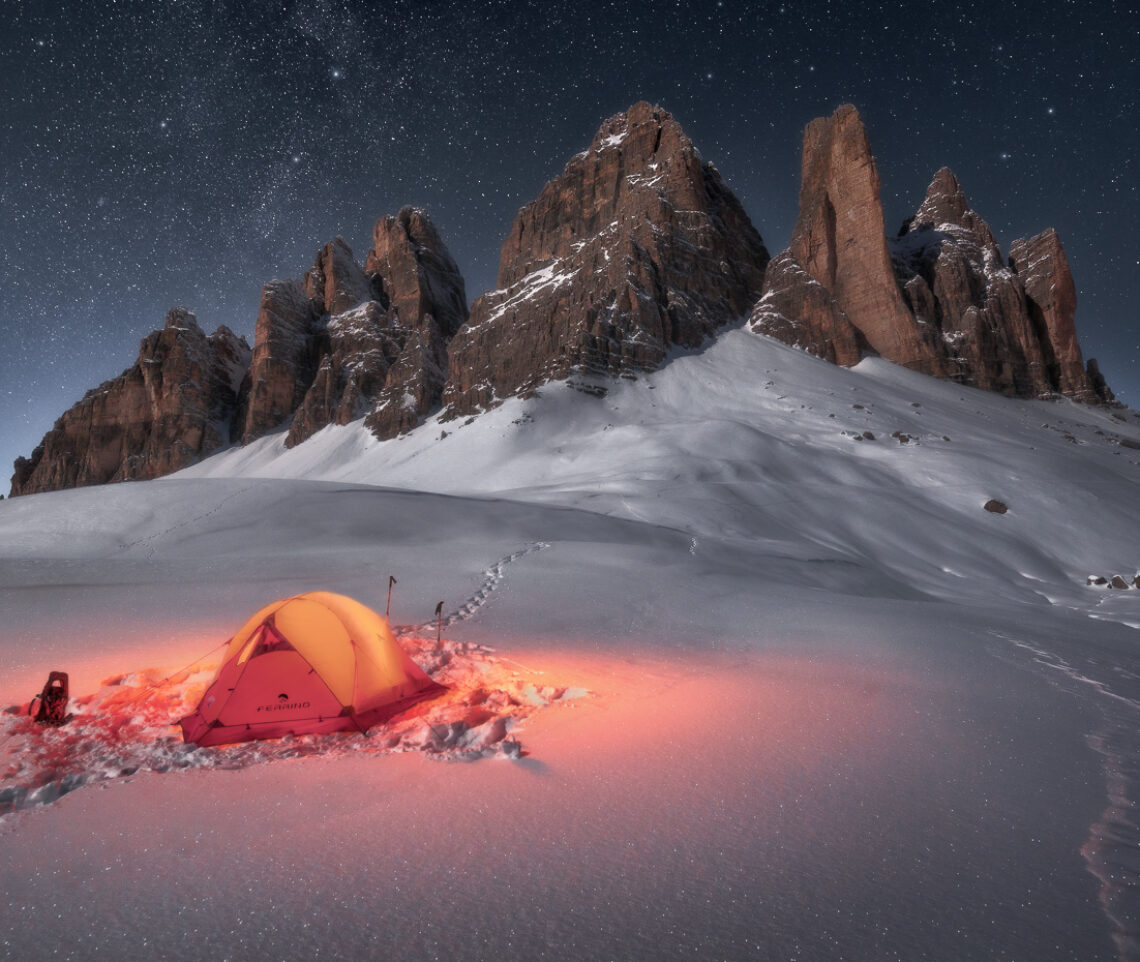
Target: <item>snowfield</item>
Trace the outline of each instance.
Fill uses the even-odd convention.
[[[0,704],[20,709],[54,668],[70,672],[75,719],[45,732],[18,714],[0,714],[1,958],[19,959],[437,959],[1140,960],[1140,588],[1087,584],[1090,575],[1131,585],[1140,570],[1140,418],[1134,412],[996,397],[870,359],[847,371],[738,328],[636,380],[571,379],[467,421],[431,421],[408,437],[379,443],[359,424],[328,428],[290,451],[279,433],[164,479],[0,501]],[[398,578],[391,615],[410,654],[452,692],[364,735],[310,736],[212,750],[183,745],[172,723],[209,680],[219,646],[262,604],[298,592],[331,589],[384,610],[389,574]],[[443,643],[431,614],[443,600]]]

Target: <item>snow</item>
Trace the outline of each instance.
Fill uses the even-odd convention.
[[[517,663],[500,663],[487,647],[466,643],[443,642],[405,634],[402,644],[435,679],[449,687],[450,693],[374,729],[367,739],[347,739],[342,735],[308,735],[205,749],[185,743],[173,724],[193,711],[217,671],[220,651],[164,678],[153,670],[105,679],[96,693],[82,696],[70,702],[71,719],[61,728],[40,729],[24,710],[0,716],[0,738],[8,768],[0,798],[0,815],[54,802],[70,791],[111,779],[128,777],[140,771],[169,772],[192,768],[233,769],[287,759],[336,756],[345,754],[377,756],[415,750],[453,761],[495,756],[518,757],[518,743],[508,736],[536,708],[589,695],[587,689],[545,685],[540,675],[512,670]]]
[[[1064,402],[1015,401],[917,375],[875,358],[844,370],[742,329],[649,375],[606,382],[603,398],[557,383],[466,422],[428,423],[406,437],[380,443],[359,424],[328,428],[288,451],[281,433],[222,453],[169,478],[0,501],[1,704],[24,704],[52,669],[69,670],[79,716],[59,731],[42,731],[14,715],[0,716],[5,793],[2,953],[14,958],[467,958],[1137,959],[1137,822],[1140,592],[1086,586],[1088,573],[1135,573],[1139,466],[1140,418]],[[384,610],[388,574],[397,576],[392,616],[412,657],[453,685],[447,699],[374,732],[187,752],[168,725],[208,677],[209,653],[267,600],[306,590],[335,589]],[[441,598],[445,616],[438,663],[432,613]],[[1010,506],[1003,516],[982,510],[991,497]]]
[[[627,183],[632,187],[652,187],[664,180],[664,174],[659,174],[655,176],[651,177],[641,174],[627,174],[626,179]]]
[[[556,289],[570,282],[577,273],[577,269],[561,270],[564,266],[562,259],[557,258],[549,264],[523,277],[510,288],[488,293],[487,298],[500,300],[483,323],[467,329],[471,331],[494,322],[511,310],[516,310],[541,292]]]
[[[375,329],[375,314],[378,308],[373,301],[368,300],[328,317],[327,326],[330,333],[342,333],[346,335],[357,334],[372,334]]]

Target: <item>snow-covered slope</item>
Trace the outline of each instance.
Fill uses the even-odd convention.
[[[429,422],[405,438],[379,443],[358,425],[327,429],[288,451],[281,435],[225,452],[165,480],[32,496],[0,503],[0,697],[25,701],[51,668],[69,669],[89,724],[39,736],[6,724],[5,787],[22,790],[80,763],[88,786],[0,820],[0,840],[13,866],[0,883],[8,912],[3,947],[14,957],[278,958],[355,957],[457,958],[1139,959],[1136,887],[1140,590],[1087,586],[1088,575],[1134,577],[1140,569],[1140,420],[1131,412],[998,398],[871,360],[844,370],[740,329],[637,380],[556,384],[469,421]],[[457,701],[500,698],[524,756],[457,766],[426,762],[495,743],[478,725],[402,727],[390,738],[316,740],[223,756],[183,753],[162,719],[190,689],[146,686],[213,648],[267,600],[303,590],[340,590],[383,610],[389,573],[399,578],[392,610],[416,653],[440,598]],[[113,726],[131,764],[98,758]]]
[[[1088,573],[1136,573],[1139,506],[1128,494],[1140,480],[1140,448],[1139,415],[1069,403],[1017,401],[918,375],[874,358],[850,370],[826,364],[767,338],[736,329],[703,352],[675,358],[666,368],[637,380],[554,383],[532,400],[509,399],[501,408],[468,422],[430,423],[410,437],[379,443],[358,425],[327,429],[305,445],[286,451],[279,436],[214,457],[175,476],[309,478],[563,505],[674,529],[696,539],[695,552],[723,555],[741,547],[755,565],[758,545],[771,561],[764,574],[778,580],[898,596],[1040,598],[1097,605],[1106,599],[1084,589]],[[1003,516],[982,510],[992,498],[1010,508]]]

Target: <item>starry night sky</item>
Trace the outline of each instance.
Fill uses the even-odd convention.
[[[208,332],[223,323],[252,341],[261,285],[273,277],[300,277],[323,242],[340,234],[363,261],[375,219],[410,203],[428,208],[466,277],[469,299],[494,285],[499,248],[516,211],[589,142],[602,120],[643,98],[666,107],[738,194],[773,254],[787,245],[796,216],[802,127],[847,101],[861,109],[878,163],[889,232],[917,208],[935,169],[948,164],[1003,246],[1053,225],[1060,233],[1077,281],[1079,339],[1123,401],[1140,407],[1140,198],[1137,187],[1140,140],[1140,10],[1129,2],[744,2],[364,2],[360,0],[0,2],[3,11],[0,186],[0,471],[31,450],[56,417],[88,390],[134,363],[139,342],[175,304],[190,307]]]

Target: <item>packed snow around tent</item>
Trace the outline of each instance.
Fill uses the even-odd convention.
[[[519,758],[522,750],[516,731],[536,709],[586,695],[585,690],[552,686],[547,679],[516,663],[502,661],[483,645],[421,637],[401,630],[401,646],[447,691],[357,735],[341,732],[296,735],[204,748],[184,740],[178,721],[192,713],[215,676],[217,662],[200,661],[168,676],[153,668],[105,679],[96,692],[73,699],[65,727],[40,726],[29,717],[27,704],[11,706],[0,717],[0,815],[51,802],[80,787],[108,779],[132,776],[139,772],[165,772],[191,768],[233,769],[276,760],[351,754],[370,757],[409,751],[423,752],[433,759],[452,761],[492,757]]]
[[[59,730],[29,734],[24,718],[3,715],[8,810],[0,827],[10,870],[0,882],[7,915],[4,951],[17,957],[312,958],[688,958],[1140,960],[1137,799],[1140,795],[1140,539],[1140,417],[1128,410],[999,398],[872,360],[842,370],[740,329],[635,381],[572,380],[466,421],[433,420],[408,437],[379,443],[359,425],[327,429],[288,451],[280,435],[223,453],[169,479],[26,497],[0,503],[0,645],[6,657],[0,704],[25,702],[52,669],[69,670],[77,718]],[[453,692],[368,735],[315,736],[188,752],[169,726],[211,676],[204,668],[146,689],[228,637],[261,605],[307,591],[339,591],[382,612],[390,573],[400,579],[394,618],[419,623],[401,640],[414,661]],[[433,660],[434,608],[442,597],[445,665]],[[78,771],[88,787],[46,802]],[[473,765],[437,765],[431,759],[477,757]]]

